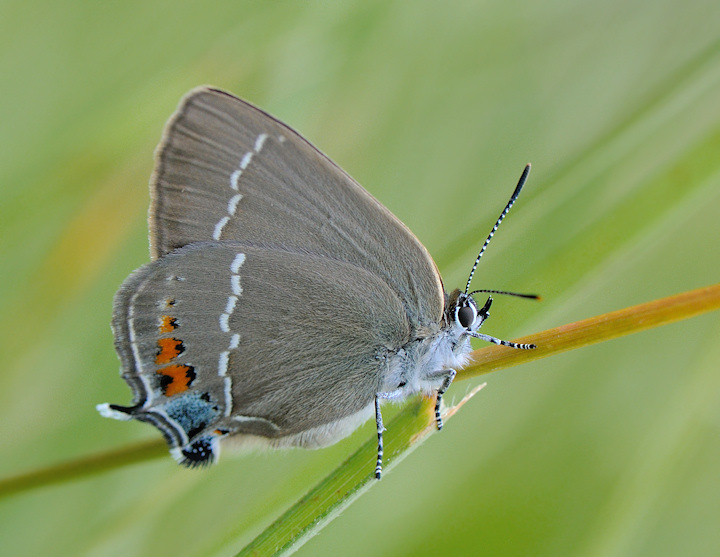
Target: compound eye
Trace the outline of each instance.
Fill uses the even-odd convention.
[[[476,316],[476,312],[474,308],[468,305],[469,306],[464,306],[459,309],[457,315],[457,319],[461,326],[467,329],[472,325],[475,320]]]

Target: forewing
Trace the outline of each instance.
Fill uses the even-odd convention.
[[[215,438],[243,433],[278,440],[341,420],[367,407],[382,388],[387,372],[386,357],[408,342],[411,329],[396,293],[373,273],[327,257],[245,245],[233,242],[194,243],[148,264],[129,277],[116,296],[113,324],[124,376],[135,392],[134,408],[111,407],[158,426],[171,446],[187,454],[194,446],[209,452]]]
[[[356,265],[377,275],[396,292],[413,324],[429,325],[440,321],[443,309],[443,291],[440,276],[428,252],[403,224],[334,163],[293,130],[261,110],[225,92],[202,87],[188,94],[167,126],[156,156],[156,168],[151,182],[152,202],[150,213],[151,250],[154,259],[193,242],[230,240],[250,245],[321,255]]]

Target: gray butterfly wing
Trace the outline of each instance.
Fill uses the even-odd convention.
[[[378,276],[357,266],[322,256],[228,242],[191,243],[144,266],[128,278],[116,295],[113,322],[117,349],[123,363],[123,375],[135,392],[135,407],[106,406],[105,413],[114,417],[131,417],[152,423],[163,432],[176,459],[188,465],[203,464],[215,457],[219,438],[241,434],[271,439],[271,443],[316,446],[336,440],[344,423],[356,416],[367,419],[376,392],[382,391],[387,371],[387,357],[410,340],[410,326],[397,293]]]
[[[359,266],[377,275],[396,292],[414,326],[431,326],[441,320],[444,300],[441,278],[427,250],[401,222],[333,162],[293,130],[261,110],[227,93],[209,88],[199,88],[188,94],[167,126],[156,156],[156,167],[151,183],[152,202],[150,212],[151,254],[155,259],[193,242],[228,240],[292,251],[322,255]]]

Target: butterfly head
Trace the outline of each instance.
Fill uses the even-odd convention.
[[[458,289],[450,294],[446,307],[446,314],[445,318],[446,324],[456,335],[460,336],[471,335],[478,330],[489,315],[489,309],[492,302],[491,296],[481,308],[471,294],[467,294]]]
[[[529,163],[524,170],[512,195],[486,239],[473,265],[464,290],[455,290],[446,298],[445,315],[445,327],[456,339],[452,346],[461,346],[466,349],[469,345],[467,337],[474,337],[498,344],[515,348],[528,349],[536,348],[533,344],[519,344],[478,333],[479,329],[488,317],[493,298],[489,295],[483,306],[479,307],[472,295],[479,293],[490,294],[500,294],[532,299],[539,299],[539,296],[532,294],[523,294],[500,290],[481,289],[470,292],[470,285],[478,264],[495,233],[519,195],[527,179],[530,169]]]

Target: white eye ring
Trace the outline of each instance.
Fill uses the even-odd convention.
[[[456,322],[461,326],[466,329],[470,329],[472,325],[475,321],[477,317],[477,310],[472,304],[468,304],[458,308],[456,312]]]

